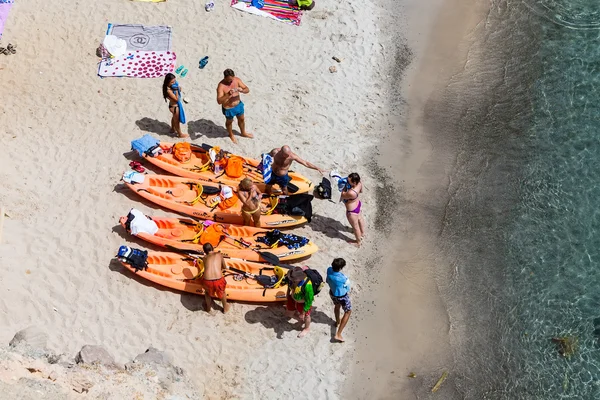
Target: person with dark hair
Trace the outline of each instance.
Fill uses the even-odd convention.
[[[267,194],[271,194],[273,185],[276,184],[280,187],[284,195],[288,195],[288,191],[287,187],[291,179],[289,176],[289,170],[293,162],[295,161],[308,168],[316,170],[322,174],[325,172],[315,165],[301,158],[293,152],[289,146],[285,145],[280,148],[275,148],[269,153],[273,159],[271,179],[265,184],[267,185],[265,190]]]
[[[205,243],[203,247],[205,255],[202,261],[204,268],[202,276],[200,279],[200,284],[205,290],[204,297],[205,295],[206,311],[210,312],[212,308],[212,298],[216,298],[221,300],[223,307],[223,312],[225,313],[229,310],[230,306],[227,301],[226,287],[227,283],[223,275],[222,271],[227,268],[223,255],[219,252],[214,251],[213,246],[209,243]]]
[[[243,224],[246,226],[260,227],[261,207],[261,202],[262,194],[256,185],[252,181],[250,178],[244,178],[240,183],[238,189],[238,196],[243,205],[241,210],[243,219]]]
[[[304,337],[310,330],[312,304],[314,300],[314,290],[311,282],[308,278],[302,267],[295,267],[288,272],[288,282],[286,309],[286,316],[289,318],[294,317],[304,324],[304,328],[298,335],[299,338]]]
[[[291,6],[296,6],[301,10],[311,10],[313,9],[315,5],[315,1],[313,0],[288,0],[288,4]]]
[[[234,71],[227,68],[224,72],[224,77],[217,86],[217,103],[222,106],[222,111],[226,118],[226,127],[230,138],[234,143],[238,143],[233,134],[233,119],[237,118],[238,125],[240,129],[242,137],[252,138],[254,136],[247,132],[245,128],[244,104],[240,98],[240,93],[249,94],[249,88],[235,75]]]
[[[348,321],[352,311],[352,306],[349,294],[350,290],[350,283],[348,277],[340,271],[346,266],[346,261],[342,258],[335,258],[332,263],[331,267],[328,268],[326,281],[330,288],[330,296],[334,304],[334,311],[337,330],[333,340],[340,342],[344,342],[346,340],[342,337],[342,333]],[[344,312],[343,316],[340,320],[340,307]]]
[[[356,240],[356,246],[360,247],[365,234],[365,222],[363,217],[360,212],[362,204],[359,199],[359,195],[362,191],[363,187],[361,182],[360,177],[357,173],[351,173],[348,177],[348,186],[342,191],[340,199],[345,205],[346,209],[346,215],[349,222],[353,229]]]
[[[185,123],[185,117],[183,111],[181,95],[181,88],[177,82],[174,74],[168,73],[165,77],[162,88],[163,97],[165,101],[169,100],[169,110],[172,114],[171,125],[171,133],[176,133],[181,138],[189,137],[189,135],[185,134],[181,131],[180,123]]]

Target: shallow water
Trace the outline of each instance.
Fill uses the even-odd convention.
[[[551,0],[493,1],[492,11],[477,32],[478,38],[464,71],[453,79],[444,95],[445,105],[431,110],[451,115],[453,123],[431,116],[430,127],[451,137],[458,153],[449,188],[450,197],[441,227],[441,236],[446,252],[446,272],[440,272],[438,280],[448,304],[456,363],[454,384],[467,399],[600,399],[600,137],[600,34],[600,2],[588,0]],[[578,350],[568,359],[560,356],[551,337],[568,335],[578,338]]]

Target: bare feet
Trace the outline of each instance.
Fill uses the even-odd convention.
[[[180,133],[178,134],[179,138],[189,138],[189,135],[188,134]]]
[[[309,328],[306,328],[304,329],[299,333],[297,337],[299,338],[303,338],[307,334],[311,331],[310,330]]]
[[[244,137],[248,138],[252,138],[254,137],[252,133],[245,132],[247,133],[242,133],[241,136]]]
[[[231,139],[233,143],[237,144],[237,139],[234,137],[236,136],[230,135],[230,139]]]
[[[230,310],[231,306],[232,305],[228,303],[224,305],[224,307],[223,312],[226,313]]]
[[[337,333],[334,337],[334,341],[341,343],[345,342],[345,340],[341,335],[337,335]]]

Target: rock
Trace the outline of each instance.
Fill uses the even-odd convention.
[[[9,346],[14,348],[23,345],[27,346],[34,349],[45,349],[47,345],[48,335],[35,326],[31,326],[16,333],[12,340],[10,341]]]
[[[140,354],[134,359],[134,363],[149,364],[170,365],[172,360],[170,356],[166,353],[162,351],[157,350],[156,348],[151,347],[144,353]]]
[[[101,346],[91,345],[85,345],[76,356],[75,360],[77,364],[98,364],[112,367],[116,366],[115,360],[108,352],[108,351]]]
[[[80,393],[89,392],[89,388],[90,390],[94,385],[90,380],[83,376],[77,376],[72,378],[70,383],[72,388],[75,392]]]

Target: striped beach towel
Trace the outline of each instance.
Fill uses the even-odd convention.
[[[299,26],[301,22],[302,12],[299,8],[290,6],[287,1],[275,0],[264,0],[264,5],[261,9],[256,8],[251,5],[251,0],[232,0],[231,7],[235,8],[242,11],[257,15],[266,17],[290,24]]]
[[[10,9],[11,9],[14,2],[14,0],[0,0],[0,39],[2,38],[3,28],[4,30],[5,23],[8,17]]]

